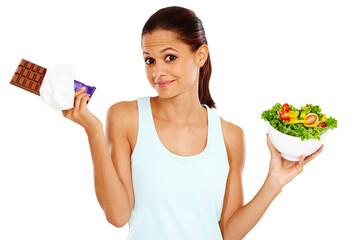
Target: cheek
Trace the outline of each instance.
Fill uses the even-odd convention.
[[[171,69],[172,74],[176,76],[173,77],[179,77],[184,76],[185,72],[186,74],[186,69],[183,63],[176,63],[178,64],[173,64],[172,68]]]
[[[177,73],[178,76],[182,76],[189,79],[193,79],[196,74],[196,69],[193,64],[192,61],[188,60],[189,61],[184,61],[180,62],[174,66],[173,70]]]
[[[198,69],[193,63],[193,62],[189,60],[189,61],[186,62],[186,64],[184,64],[183,69],[186,69],[186,71],[184,72],[189,79],[194,80],[195,80],[195,79]]]
[[[145,70],[147,78],[150,80],[153,78],[152,69],[149,67],[145,67]]]

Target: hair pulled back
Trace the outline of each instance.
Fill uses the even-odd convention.
[[[205,32],[201,20],[197,17],[193,11],[182,7],[173,6],[169,7],[163,8],[154,13],[147,21],[143,27],[141,36],[159,29],[168,30],[174,32],[179,36],[179,40],[190,46],[190,49],[194,52],[201,46],[207,43]],[[200,103],[206,105],[211,108],[216,108],[215,103],[210,95],[209,84],[211,73],[211,69],[210,53],[204,65],[200,68],[199,79],[199,84],[198,91]]]

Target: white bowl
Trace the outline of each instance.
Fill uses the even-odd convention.
[[[300,137],[291,136],[283,133],[273,128],[269,122],[268,126],[269,136],[271,141],[274,146],[282,155],[286,159],[292,161],[299,161],[301,155],[304,154],[307,156],[313,153],[320,148],[324,141],[327,135],[327,131],[320,135],[320,140],[315,139],[311,139],[302,141]]]

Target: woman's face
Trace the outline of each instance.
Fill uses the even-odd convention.
[[[199,48],[197,52],[192,52],[189,46],[176,38],[176,34],[173,32],[165,30],[157,30],[149,34],[145,34],[142,39],[142,47],[145,64],[146,74],[151,85],[158,93],[162,97],[171,97],[192,89],[196,88],[196,95],[197,93],[198,76],[200,67],[205,63],[204,59],[204,48],[207,50],[207,46]]]

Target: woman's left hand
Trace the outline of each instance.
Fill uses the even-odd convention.
[[[269,175],[281,185],[281,188],[291,181],[293,179],[303,171],[304,166],[317,156],[317,155],[321,153],[325,145],[322,145],[317,151],[312,154],[308,156],[302,155],[299,161],[290,161],[283,158],[281,154],[273,145],[269,137],[269,135],[267,132],[267,144],[271,154],[271,157],[269,171]]]

